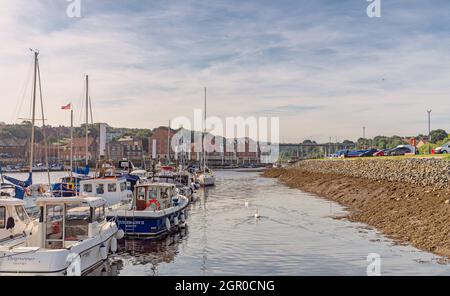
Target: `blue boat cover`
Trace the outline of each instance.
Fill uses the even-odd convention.
[[[81,168],[78,167],[73,169],[73,172],[79,174],[84,175],[88,175],[90,171],[90,169],[88,165],[85,166],[87,167]]]
[[[15,197],[20,199],[24,199],[23,198],[25,194],[25,188],[26,188],[32,184],[32,173],[30,172],[27,180],[24,181],[16,179],[12,177],[6,176],[4,176],[5,179],[15,185]]]

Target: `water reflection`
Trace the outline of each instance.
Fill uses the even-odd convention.
[[[118,252],[113,256],[112,264],[120,262],[121,270],[125,261],[127,265],[135,266],[140,265],[146,266],[146,270],[150,270],[152,272],[145,275],[158,275],[158,266],[162,263],[172,263],[179,252],[179,248],[187,238],[189,231],[189,227],[177,231],[155,239],[131,239],[121,240],[118,245]]]

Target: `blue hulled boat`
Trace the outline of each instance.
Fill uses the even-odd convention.
[[[180,194],[175,184],[163,183],[146,183],[136,185],[131,204],[126,204],[113,206],[109,208],[107,214],[109,218],[115,217],[119,228],[124,230],[126,236],[130,237],[149,236],[157,236],[178,228],[186,226],[187,210],[189,203],[189,199]]]

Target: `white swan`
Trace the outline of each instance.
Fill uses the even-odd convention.
[[[260,218],[259,211],[257,208],[254,215],[255,219],[256,219]]]

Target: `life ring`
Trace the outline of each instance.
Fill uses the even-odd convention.
[[[156,210],[160,210],[160,204],[156,199],[153,199],[149,200],[146,204],[146,208],[150,207],[151,204],[155,204],[156,206]]]

